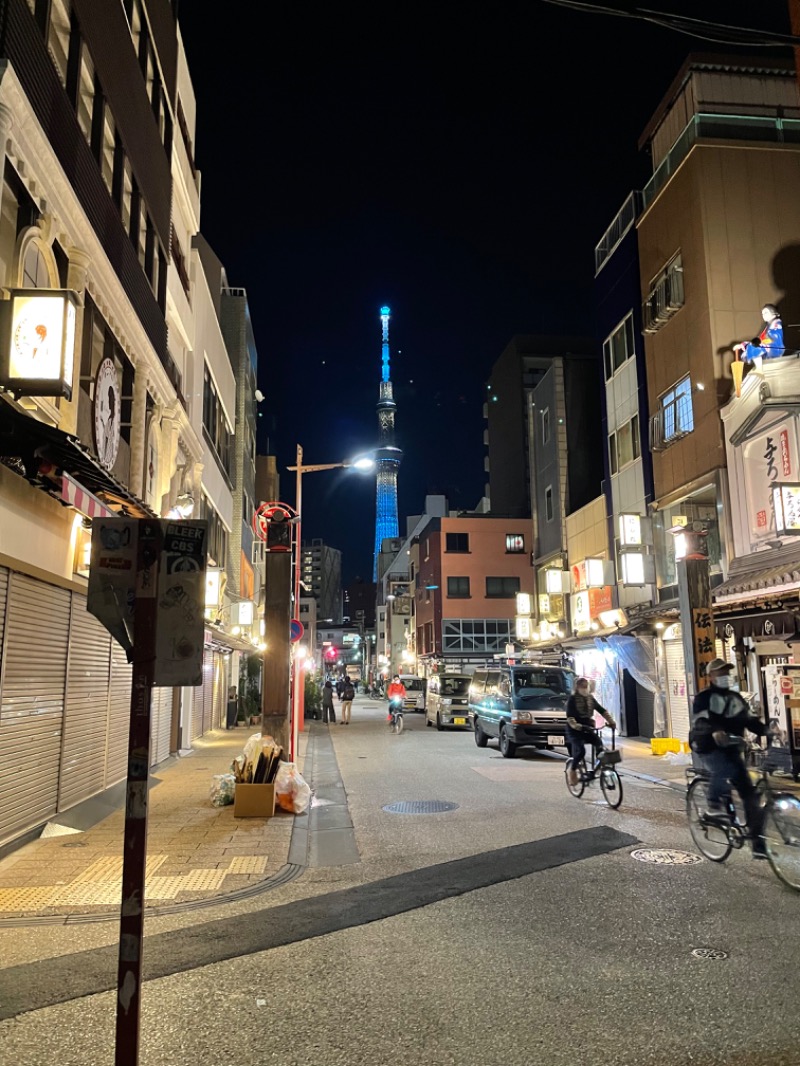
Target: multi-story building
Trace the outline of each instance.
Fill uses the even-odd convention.
[[[518,593],[534,594],[534,579],[529,544],[530,524],[525,518],[509,519],[477,514],[458,514],[429,520],[415,535],[418,546],[418,558],[413,577],[415,648],[419,672],[425,675],[450,668],[469,671],[503,653],[515,635],[516,597]]]
[[[184,372],[169,345],[167,327],[174,133],[177,120],[179,41],[172,6],[165,0],[134,0],[100,9],[86,0],[8,0],[0,29],[0,149],[3,164],[0,213],[0,285],[21,293],[16,306],[40,314],[35,290],[51,290],[47,323],[16,319],[14,365],[5,366],[0,419],[0,844],[23,837],[60,812],[118,782],[125,776],[131,671],[120,648],[86,609],[87,552],[92,518],[122,511],[137,517],[170,512],[179,494],[198,498],[203,449],[190,412]],[[151,762],[163,760],[179,741],[176,726],[181,693],[154,691]],[[25,791],[15,787],[22,754],[38,767]],[[171,475],[182,465],[180,483]]]
[[[794,66],[788,62],[719,57],[689,57],[646,129],[641,142],[651,150],[654,174],[642,192],[642,210],[637,223],[654,487],[653,530],[659,603],[670,640],[663,643],[670,734],[686,739],[694,680],[685,667],[680,625],[668,616],[677,614],[676,527],[702,527],[706,533],[712,587],[722,584],[734,553],[725,451],[720,409],[730,396],[734,345],[760,332],[763,305],[777,304],[787,324],[797,320],[793,252],[800,236],[796,191],[800,186],[799,97]]]
[[[313,597],[317,603],[317,616],[321,623],[325,622],[336,625],[340,624],[342,619],[341,567],[341,551],[326,545],[321,539],[317,538],[303,544],[301,550],[301,580],[304,592]]]

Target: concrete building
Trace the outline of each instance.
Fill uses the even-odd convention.
[[[314,598],[317,604],[317,616],[321,623],[341,625],[342,617],[341,563],[341,551],[325,544],[319,538],[303,543],[301,550],[302,567],[301,578],[304,592]]]
[[[654,172],[642,195],[642,211],[637,223],[654,484],[653,529],[659,602],[671,640],[663,642],[670,736],[687,737],[693,684],[685,669],[680,623],[675,621],[677,598],[675,539],[668,531],[677,525],[697,525],[706,529],[712,587],[723,583],[734,552],[724,440],[719,410],[730,398],[733,345],[759,332],[763,304],[777,304],[787,324],[798,321],[797,249],[800,244],[800,220],[796,192],[800,184],[800,147],[796,139],[800,100],[793,64],[776,60],[692,56],[684,65],[645,130],[640,144],[651,150]]]

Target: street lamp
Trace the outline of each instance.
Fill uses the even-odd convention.
[[[296,464],[286,468],[296,473],[296,494],[295,509],[297,516],[295,523],[295,559],[294,608],[299,616],[299,606],[301,578],[301,550],[302,538],[301,534],[302,514],[302,478],[304,474],[335,469],[352,468],[361,473],[369,472],[375,468],[375,459],[369,454],[359,455],[339,463],[303,464],[303,447],[297,443],[296,450]],[[292,724],[291,737],[293,758],[297,753],[297,734],[300,727],[299,714],[300,660],[296,659],[295,664],[292,703]]]

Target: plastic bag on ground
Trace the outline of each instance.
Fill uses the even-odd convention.
[[[210,792],[211,805],[215,807],[220,807],[233,804],[234,800],[235,784],[234,776],[232,773],[213,775]]]
[[[291,813],[300,814],[307,810],[311,797],[311,789],[305,781],[294,763],[281,763],[275,779],[276,802],[279,807]]]

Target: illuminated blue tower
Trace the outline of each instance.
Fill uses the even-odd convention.
[[[379,426],[379,444],[375,452],[377,474],[375,543],[374,554],[373,579],[378,580],[378,558],[382,542],[385,538],[396,538],[398,533],[397,482],[399,466],[402,459],[402,452],[395,444],[394,424],[396,405],[394,401],[390,372],[389,325],[390,309],[385,306],[380,309],[382,332],[382,371],[379,396],[377,407]]]

